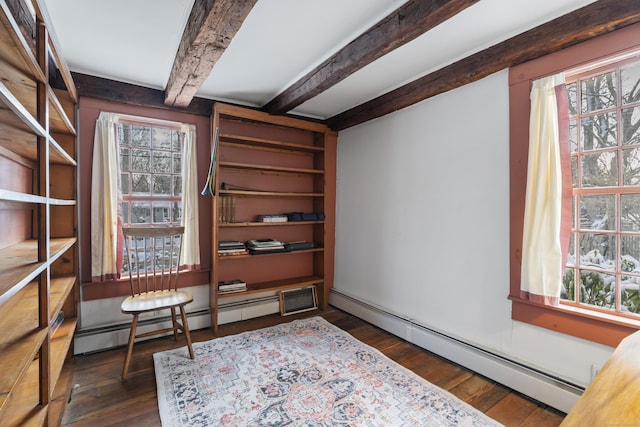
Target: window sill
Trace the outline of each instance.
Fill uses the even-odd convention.
[[[126,297],[130,295],[130,286],[128,278],[110,281],[100,282],[88,282],[82,283],[82,300],[86,301],[118,297]],[[178,287],[182,288],[201,285],[209,285],[210,270],[191,270],[189,271],[180,272],[179,279],[179,283]]]
[[[509,298],[512,302],[512,319],[576,337],[612,347],[616,347],[623,338],[640,329],[640,321],[591,311],[577,307],[563,304],[557,307],[540,305],[511,296]]]

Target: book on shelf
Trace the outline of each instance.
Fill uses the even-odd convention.
[[[277,252],[284,252],[285,250],[284,243],[280,241],[274,239],[268,238],[263,239],[253,239],[246,242],[246,247],[249,251],[250,254],[259,254]]]
[[[243,248],[244,249],[228,249],[218,250],[218,255],[222,256],[241,255],[245,255],[249,253],[247,249]]]
[[[288,217],[285,215],[259,215],[258,214],[257,219],[258,222],[269,223],[275,222],[279,223],[284,222],[288,222]]]
[[[316,248],[317,246],[314,242],[308,241],[296,241],[292,242],[289,242],[285,243],[285,248],[287,251],[306,250]]]
[[[239,292],[243,291],[247,289],[247,284],[243,280],[237,279],[231,279],[233,280],[219,281],[218,284],[218,290],[220,293],[231,292]]]
[[[235,197],[225,195],[219,197],[219,223],[233,223],[235,220]]]
[[[243,243],[239,241],[220,241],[218,244],[218,254],[223,256],[230,255],[239,255],[248,254],[247,249]]]
[[[221,249],[227,249],[244,248],[245,246],[243,242],[239,241],[219,241],[218,244],[218,248]]]

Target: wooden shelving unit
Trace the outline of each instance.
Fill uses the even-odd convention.
[[[254,110],[218,103],[214,105],[212,127],[214,134],[218,128],[219,139],[216,172],[216,195],[212,198],[213,208],[212,268],[210,297],[213,332],[217,335],[219,301],[232,296],[250,300],[253,295],[313,285],[317,286],[319,307],[327,308],[328,294],[333,284],[333,267],[335,220],[335,176],[337,135],[320,123],[281,116],[273,116]],[[285,242],[298,241],[313,241],[317,246],[312,249],[255,255],[219,256],[217,252],[218,242],[224,240],[244,241],[263,238],[271,238]],[[289,212],[322,213],[324,220],[288,222],[258,222],[257,215],[285,214]],[[247,291],[220,294],[216,286],[220,280],[243,279],[247,284]],[[233,217],[222,219],[223,199],[233,201]]]
[[[0,418],[5,426],[44,425],[59,426],[70,388],[67,361],[72,353],[71,349],[77,322],[78,289],[77,208],[77,141],[75,128],[77,97],[71,76],[64,61],[60,56],[43,1],[36,0],[32,2],[35,13],[30,22],[26,3],[0,1],[0,221],[4,226],[0,238],[0,329],[4,332],[0,338]],[[54,89],[51,85],[52,63],[56,65],[66,89]],[[54,323],[61,312],[65,314],[61,324]],[[24,7],[22,14],[11,7]]]

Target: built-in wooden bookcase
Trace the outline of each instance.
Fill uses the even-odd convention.
[[[77,97],[71,76],[56,46],[43,4],[39,0],[33,2],[34,17],[21,2],[13,2],[13,9],[4,1],[0,2],[0,225],[0,352],[0,423],[5,426],[42,425],[59,425],[69,392],[70,372],[65,362],[70,356],[77,319],[78,291],[77,279],[78,253],[77,244],[76,113]],[[54,63],[67,89],[52,89],[49,68]],[[16,13],[16,4],[26,13]]]
[[[265,293],[311,285],[317,288],[319,308],[327,308],[329,289],[333,286],[336,145],[338,136],[322,124],[294,118],[275,116],[254,110],[218,103],[214,105],[212,129],[214,136],[218,129],[215,194],[212,211],[213,219],[211,294],[212,327],[217,335],[219,305],[228,298],[251,298]],[[287,242],[307,241],[315,243],[316,248],[271,254],[218,256],[218,241],[245,241],[266,238]],[[280,222],[260,222],[257,215],[279,215],[293,212],[324,214],[324,219]],[[218,281],[240,279],[248,284],[245,292],[219,293],[217,287]]]

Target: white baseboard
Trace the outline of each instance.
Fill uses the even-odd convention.
[[[131,322],[101,326],[77,331],[74,341],[74,354],[86,354],[127,345]],[[279,312],[279,301],[271,297],[230,304],[226,307],[220,307],[218,314],[219,324],[225,324]],[[194,330],[209,328],[211,324],[211,317],[209,308],[187,313],[189,329]],[[171,321],[167,312],[157,318],[148,318],[139,322],[137,330],[141,333],[153,330],[171,327]]]
[[[411,321],[333,289],[329,297],[330,304],[442,357],[454,362],[495,381],[534,399],[566,413],[571,409],[582,393],[582,388],[559,379],[538,370],[510,360],[504,357]]]

